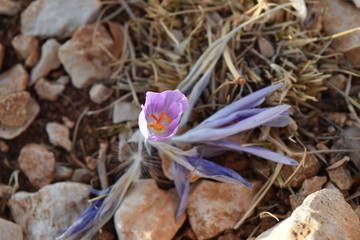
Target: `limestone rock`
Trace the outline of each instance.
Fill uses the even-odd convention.
[[[100,104],[105,101],[110,97],[113,92],[113,89],[109,88],[102,84],[96,84],[92,86],[89,93],[90,97],[90,99],[94,102],[98,104]]]
[[[48,184],[52,181],[55,170],[55,164],[56,162],[54,154],[45,147],[41,145],[32,143],[33,144],[28,144],[21,149],[18,161],[21,169],[29,179],[33,186],[40,188]]]
[[[33,69],[32,68],[31,74],[31,78],[30,85],[34,84],[39,78],[44,77],[52,70],[56,69],[60,66],[60,62],[58,56],[58,50],[60,46],[60,42],[59,44],[55,39],[48,39],[43,45],[41,51],[41,57],[39,61]]]
[[[88,204],[89,187],[86,185],[78,183],[68,183],[62,182],[45,186],[35,193],[19,192],[12,196],[8,203],[12,215],[16,223],[20,225],[22,228],[27,240],[43,240],[54,239],[58,235],[80,216],[80,214],[84,211]]]
[[[349,204],[345,201],[343,196],[339,191],[335,190],[323,189],[312,194],[307,197],[302,205],[295,210],[290,217],[258,236],[255,240],[277,240],[281,239],[292,240],[327,240],[331,239],[352,240],[358,240],[360,235],[360,224],[359,220]]]
[[[2,99],[8,95],[12,93],[19,92],[25,90],[28,84],[29,79],[29,75],[28,74],[21,64],[17,64],[5,72],[1,74],[0,75],[0,99]]]
[[[123,36],[119,24],[110,22],[106,22],[101,24],[94,24],[88,25],[79,29],[73,34],[72,38],[61,46],[59,50],[59,56],[60,60],[68,74],[70,75],[73,85],[78,88],[84,88],[95,82],[102,81],[110,77],[112,71],[110,66],[121,54],[123,43]],[[108,56],[110,52],[113,56]]]
[[[48,135],[50,143],[54,145],[54,146],[58,146],[62,147],[68,151],[70,152],[71,150],[72,144],[70,138],[70,132],[68,128],[64,125],[59,123],[53,122],[49,122],[46,126],[46,131]]]
[[[40,107],[34,99],[30,98],[26,106],[26,113],[27,111],[26,121],[22,126],[18,127],[14,127],[1,124],[0,125],[0,138],[8,139],[12,139],[18,136],[27,129],[34,120],[38,114],[40,110]]]
[[[172,239],[185,220],[185,215],[182,215],[175,223],[175,216],[179,201],[176,195],[162,190],[158,188],[155,181],[151,179],[147,179],[145,180],[140,180],[134,184],[133,184],[119,209],[117,211],[114,217],[115,226],[119,239],[134,240],[167,240]]]
[[[22,91],[22,92],[13,93],[8,95],[2,99],[0,101],[0,123],[1,123],[8,126],[14,127],[18,127],[23,126],[27,119],[27,102],[28,104],[30,98],[30,94],[26,91]]]
[[[19,225],[1,218],[0,219],[0,239],[9,240],[23,240],[23,236],[21,226],[19,226]],[[1,4],[1,0],[0,2]]]
[[[346,166],[343,165],[332,169],[328,168],[327,171],[329,175],[329,177],[336,185],[340,190],[349,190],[352,185],[353,181],[350,171]]]
[[[15,36],[11,42],[17,54],[20,58],[25,60],[25,66],[30,68],[34,66],[37,62],[39,58],[39,40],[32,36],[20,34],[16,36]]]
[[[95,20],[102,6],[101,2],[97,0],[84,0],[80,1],[76,0],[64,0],[60,1],[46,0],[38,0],[32,2],[21,15],[21,30],[23,34],[28,35],[36,36],[44,38],[55,37],[63,38],[68,37],[77,29]]]
[[[204,180],[190,193],[188,201],[187,212],[191,227],[196,236],[199,240],[212,238],[227,229],[231,229],[248,209],[257,190],[260,186],[260,182],[253,182],[253,191],[240,184],[221,183]]]
[[[0,15],[5,15],[10,16],[15,15],[19,11],[21,7],[21,3],[20,1],[6,0],[0,0]]]
[[[113,119],[113,123],[116,124],[121,122],[130,121],[134,121],[138,119],[139,114],[141,110],[140,107],[139,107],[132,103],[126,102],[118,102],[114,104]]]
[[[65,85],[60,83],[55,82],[51,82],[44,78],[40,78],[36,83],[35,85],[35,89],[40,99],[49,100],[49,101],[53,101],[57,100],[60,94],[62,94],[65,89]]]

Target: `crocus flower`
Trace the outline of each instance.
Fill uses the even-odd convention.
[[[139,128],[144,137],[151,140],[156,141],[161,141],[169,139],[173,137],[176,133],[178,129],[182,113],[185,111],[188,105],[188,101],[184,94],[183,94],[178,90],[170,90],[159,93],[149,92],[146,93],[146,100],[141,112],[139,116]]]

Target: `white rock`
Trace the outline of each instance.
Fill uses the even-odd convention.
[[[27,111],[27,103],[29,102],[30,98],[30,93],[26,91],[21,91],[23,92],[18,92],[10,94],[0,100],[0,122],[1,124],[13,127],[19,127],[25,124],[26,121],[28,116]]]
[[[44,77],[52,70],[56,69],[60,66],[60,62],[58,56],[58,50],[60,46],[60,42],[59,44],[55,39],[48,39],[43,45],[41,49],[41,57],[39,61],[36,65],[32,70],[31,72],[31,76],[30,85],[34,84],[39,78]]]
[[[70,78],[68,76],[64,75],[60,76],[60,77],[56,79],[56,82],[60,84],[66,85],[70,82]]]
[[[5,49],[3,45],[1,43],[0,45],[0,71],[2,69],[3,63],[5,56]]]
[[[0,218],[0,239],[7,240],[23,240],[23,236],[21,226],[12,222],[8,221],[4,219]]]
[[[8,95],[12,93],[19,92],[25,90],[28,84],[29,79],[29,75],[28,74],[21,64],[17,64],[5,72],[0,75],[0,99],[1,99]]]
[[[62,182],[43,187],[37,193],[19,192],[13,195],[9,201],[8,204],[15,222],[21,226],[25,234],[27,240],[45,240],[54,239],[58,235],[80,216],[88,204],[89,187],[86,185],[78,183],[68,183]]]
[[[135,121],[138,117],[141,110],[140,107],[139,107],[134,104],[127,102],[118,102],[114,105],[113,118],[113,123],[115,124],[126,121]]]
[[[94,24],[88,25],[79,29],[73,34],[72,38],[60,47],[59,52],[59,56],[60,60],[68,74],[70,75],[73,85],[78,88],[84,88],[95,82],[105,81],[112,74],[111,65],[121,54],[123,43],[123,36],[119,24],[115,23],[107,22],[102,24]],[[112,53],[112,58],[107,54]],[[110,32],[107,30],[106,24]]]
[[[114,90],[102,84],[94,84],[91,88],[89,94],[92,101],[98,104],[100,104],[105,101],[112,95],[113,91]]]
[[[0,0],[0,15],[6,15],[10,16],[15,15],[19,11],[21,7],[21,3],[20,1],[4,0]]]
[[[41,145],[32,143],[26,145],[21,149],[18,161],[21,169],[29,179],[32,185],[39,188],[44,186],[48,184],[52,181],[55,170],[55,163],[56,163],[54,154],[45,147]]]
[[[305,199],[303,204],[294,211],[290,217],[258,236],[255,240],[277,240],[281,239],[292,240],[327,240],[331,239],[352,240],[358,240],[360,235],[360,224],[359,220],[349,204],[345,201],[343,196],[339,191],[335,190],[323,189],[310,195]]]
[[[46,131],[48,135],[50,143],[54,145],[54,146],[58,146],[62,147],[68,151],[70,152],[71,150],[72,144],[70,138],[70,132],[68,128],[64,125],[59,123],[53,122],[49,122],[46,126]]]
[[[12,42],[11,42],[17,54],[20,58],[25,60],[25,66],[30,68],[34,66],[37,62],[39,58],[39,40],[32,36],[20,34],[13,38]]]
[[[360,0],[352,0],[353,2],[356,6],[356,7],[360,8]]]
[[[26,106],[26,110],[27,114],[26,121],[22,126],[18,127],[14,127],[1,124],[0,125],[0,138],[8,139],[12,139],[18,136],[27,129],[36,117],[40,111],[40,107],[34,99],[30,98],[27,105]]]
[[[36,82],[35,87],[35,89],[40,99],[49,100],[49,101],[53,101],[57,100],[60,94],[62,94],[65,89],[65,85],[60,83],[55,82],[51,82],[45,79],[46,78],[41,78]]]
[[[162,190],[158,188],[155,181],[151,179],[144,180],[140,180],[132,185],[122,204],[115,214],[114,219],[116,229],[119,239],[134,240],[167,240],[172,239],[185,220],[185,215],[182,215],[175,223],[175,216],[179,202],[176,195]]]
[[[68,37],[77,29],[95,20],[102,5],[101,1],[95,0],[64,0],[60,1],[46,0],[36,0],[38,1],[33,1],[21,15],[21,32],[26,35],[38,36],[43,38],[56,37],[62,37],[60,38]]]
[[[204,180],[190,193],[188,201],[187,210],[191,227],[198,240],[207,239],[214,237],[223,231],[232,228],[248,209],[255,193],[260,186],[260,182],[254,182],[253,185],[254,190],[249,189],[240,184],[221,183]]]

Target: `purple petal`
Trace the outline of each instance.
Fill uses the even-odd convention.
[[[214,146],[221,147],[237,151],[246,152],[247,152],[265,159],[273,161],[279,163],[290,165],[298,165],[297,161],[293,159],[278,153],[271,151],[267,149],[256,146],[250,146],[242,147],[242,143],[235,142],[227,140],[218,140],[220,141],[207,142],[206,144],[212,145]]]
[[[267,96],[283,85],[283,83],[279,83],[274,85],[261,89],[242,98],[241,99],[234,102],[220,110],[208,118],[203,122],[199,125],[207,125],[209,122],[221,120],[222,118],[242,109],[247,109],[255,107],[259,105],[263,102],[264,102],[266,96]]]
[[[267,123],[271,123],[276,120],[283,117],[290,107],[289,105],[282,105],[274,107],[267,108],[257,114],[225,127],[213,128],[199,125],[183,134],[179,136],[173,138],[174,141],[189,142],[194,142],[215,141],[235,134],[241,132],[255,128],[263,125],[267,125]]]
[[[202,177],[214,179],[222,182],[235,183],[241,183],[247,187],[251,189],[252,185],[244,178],[239,174],[233,170],[222,166],[208,160],[199,158],[200,157],[185,157],[186,161],[192,165],[194,169],[191,170],[195,172],[195,173]]]
[[[185,210],[190,188],[190,183],[189,176],[190,172],[186,168],[174,161],[172,161],[172,165],[171,168],[173,175],[175,185],[178,195],[180,198],[180,202],[176,215],[176,220],[178,220],[181,216]]]

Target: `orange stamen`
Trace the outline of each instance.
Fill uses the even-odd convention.
[[[152,113],[150,113],[150,117],[152,117],[156,122],[149,123],[148,126],[154,128],[154,130],[159,131],[167,128],[169,127],[165,127],[161,122],[161,121],[163,118],[169,123],[173,122],[172,121],[164,112],[161,112],[159,118],[158,118]]]

